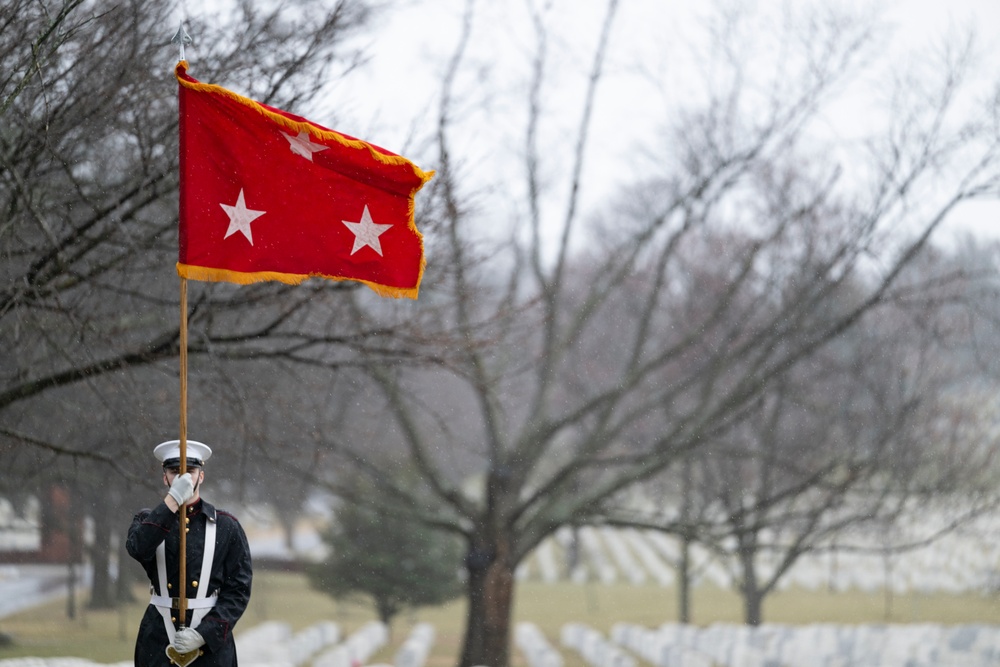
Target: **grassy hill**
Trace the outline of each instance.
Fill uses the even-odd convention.
[[[1000,597],[975,595],[913,594],[888,598],[882,594],[814,592],[794,589],[774,594],[765,605],[766,622],[798,624],[818,622],[855,623],[889,623],[933,622],[949,624],[980,623],[1000,625]],[[607,633],[614,622],[627,621],[652,627],[676,619],[675,589],[650,586],[557,583],[549,584],[528,581],[518,585],[514,621],[533,621],[556,646],[562,623],[577,620]],[[13,643],[0,647],[0,659],[27,656],[76,656],[104,663],[131,660],[134,634],[146,602],[142,600],[116,611],[88,611],[81,604],[74,619],[67,619],[65,601],[58,601],[0,620],[0,629]],[[255,575],[253,598],[236,634],[264,620],[284,620],[299,630],[319,620],[337,621],[345,636],[375,616],[364,601],[337,602],[310,589],[301,575],[266,571]],[[425,609],[395,619],[391,643],[370,661],[392,663],[392,657],[414,622],[425,621],[435,624],[437,639],[427,667],[447,667],[455,664],[461,641],[466,606],[460,600],[438,608]],[[702,625],[718,622],[741,622],[740,600],[735,594],[706,585],[696,588],[693,609],[695,623]],[[574,653],[565,653],[567,667],[581,666]],[[514,653],[515,664],[520,664],[520,656]]]

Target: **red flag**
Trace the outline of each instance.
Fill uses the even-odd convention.
[[[180,133],[180,225],[178,274],[189,279],[246,283],[273,280],[296,284],[311,276],[363,282],[383,296],[416,298],[424,269],[423,240],[414,223],[414,195],[434,173],[423,171],[404,157],[213,85],[198,82],[187,74],[187,63],[182,61],[174,69],[179,83]]]

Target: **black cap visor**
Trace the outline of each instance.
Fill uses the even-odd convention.
[[[180,469],[180,457],[174,457],[176,458],[165,459],[162,464],[163,469]],[[187,467],[204,468],[204,461],[196,458],[188,457],[187,460]]]

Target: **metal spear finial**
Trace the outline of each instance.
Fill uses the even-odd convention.
[[[185,29],[183,20],[182,20],[177,31],[171,40],[171,43],[178,44],[179,48],[179,60],[181,61],[185,60],[185,45],[193,43],[192,39]]]

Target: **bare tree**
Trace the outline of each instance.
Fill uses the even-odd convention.
[[[0,83],[0,90],[4,95],[0,102],[0,117],[4,116],[21,94],[42,71],[72,33],[83,28],[86,22],[73,15],[85,0],[68,0],[48,6],[28,0],[16,0],[9,4],[0,18],[0,28],[6,37],[2,46],[2,54],[9,67]]]
[[[357,368],[349,429],[316,429],[312,441],[324,443],[334,466],[302,465],[302,476],[325,472],[333,489],[348,475],[366,474],[379,485],[384,510],[463,535],[469,611],[461,665],[507,665],[515,566],[558,526],[599,517],[609,499],[733,431],[780,380],[890,303],[902,274],[959,202],[997,190],[997,139],[994,121],[957,104],[964,63],[958,58],[930,71],[942,81],[923,80],[893,104],[889,130],[867,150],[827,139],[819,131],[836,94],[867,66],[876,46],[866,25],[835,16],[807,17],[771,40],[790,47],[762,83],[732,36],[743,20],[722,21],[706,72],[709,86],[669,119],[664,150],[645,176],[603,210],[583,211],[581,198],[594,110],[608,57],[618,3],[609,1],[585,78],[578,130],[562,153],[539,142],[547,120],[568,106],[549,102],[551,16],[534,15],[535,44],[524,109],[522,184],[510,192],[526,223],[502,243],[476,232],[496,221],[491,206],[478,206],[459,144],[464,116],[458,89],[475,23],[471,1],[463,34],[445,75],[435,139],[438,173],[423,211],[431,257],[420,307],[376,302],[343,287],[207,286],[194,297],[192,352],[214,359],[280,359],[326,368]],[[148,44],[145,3],[136,3],[117,32],[107,27],[102,45],[124,49],[113,72],[60,63],[33,97],[20,93],[1,132],[3,157],[4,259],[7,293],[0,293],[0,331],[5,356],[0,408],[176,353],[175,303],[162,256],[171,252],[173,179],[171,83],[120,111],[115,105],[132,99],[169,55]],[[284,24],[277,15],[257,16],[246,1],[235,40],[210,40],[214,62],[265,102],[302,108],[320,75],[314,70],[336,52],[338,30],[354,25],[341,2],[304,41],[272,42]],[[114,130],[84,138],[84,101],[102,102],[88,117],[112,117]],[[414,465],[423,480],[418,493],[394,485],[390,467]],[[546,182],[553,171],[567,175],[567,194],[561,206],[553,205]],[[4,428],[8,441],[60,448],[23,430]],[[833,152],[850,158],[850,178],[827,158]],[[215,66],[200,62],[199,78],[217,81]],[[344,291],[343,299],[324,299],[327,290]],[[83,97],[48,95],[56,89]]]
[[[176,356],[178,347],[176,280],[170,280],[175,260],[177,171],[175,86],[169,73],[176,51],[161,34],[175,10],[172,3],[125,2],[112,6],[87,1],[65,3],[56,13],[40,2],[24,3],[23,11],[7,14],[0,52],[19,54],[26,36],[52,48],[15,61],[21,69],[4,84],[4,125],[0,137],[3,272],[5,286],[0,294],[0,334],[3,338],[4,372],[0,386],[0,410],[58,387]],[[345,1],[310,11],[307,30],[273,10],[266,14],[243,1],[224,25],[191,27],[207,48],[198,50],[197,73],[206,80],[253,81],[248,89],[264,102],[306,110],[333,73],[354,67],[358,56],[341,44],[367,20],[365,4]],[[241,290],[208,285],[193,294],[191,351],[247,356],[261,351],[262,339],[287,337],[275,347],[287,349],[305,345],[310,331],[285,326],[319,292],[344,286],[325,285],[296,290],[267,285]],[[332,342],[328,330],[321,341]]]
[[[109,586],[101,580],[112,544],[105,530],[125,527],[137,498],[105,508],[109,494],[144,492],[147,498],[159,477],[150,469],[149,446],[176,433],[178,399],[176,357],[179,352],[179,300],[175,270],[177,239],[177,129],[176,84],[172,72],[178,49],[169,43],[180,12],[177,2],[70,0],[14,0],[0,8],[0,54],[7,66],[0,80],[0,452],[5,463],[4,492],[14,483],[74,482],[75,505],[102,522],[92,556],[99,571],[94,605],[110,602]],[[367,25],[370,9],[365,0],[335,0],[310,4],[307,13],[240,0],[218,15],[189,22],[191,71],[202,80],[220,83],[273,105],[289,107],[336,125],[323,97],[335,81],[361,63],[361,53],[347,43]],[[315,345],[352,347],[370,335],[336,316],[338,296],[355,288],[347,284],[322,283],[295,287],[272,284],[243,288],[199,283],[190,288],[191,433],[230,423],[209,395],[198,393],[216,383],[240,386],[224,360],[294,356]],[[120,482],[113,491],[81,483],[110,473]],[[223,446],[218,460],[239,462],[246,450]],[[218,475],[248,471],[245,466],[218,466]],[[232,430],[218,443],[242,442]]]
[[[387,509],[458,533],[467,540],[468,616],[460,665],[506,665],[515,566],[558,526],[598,518],[609,499],[734,431],[789,374],[894,302],[901,275],[960,201],[997,191],[997,137],[991,119],[954,106],[964,62],[944,62],[921,87],[922,98],[894,108],[888,133],[865,148],[824,138],[818,131],[827,105],[868,65],[875,46],[868,24],[829,15],[807,16],[774,41],[801,49],[784,53],[763,85],[751,75],[745,57],[721,30],[706,71],[721,71],[707,92],[675,118],[655,169],[602,211],[580,211],[592,111],[603,76],[617,3],[611,1],[596,44],[579,112],[580,128],[564,153],[540,150],[538,136],[554,107],[545,105],[549,27],[541,13],[536,18],[536,50],[527,94],[523,150],[525,199],[517,201],[527,223],[504,243],[475,236],[476,227],[493,208],[477,206],[455,138],[461,128],[456,85],[475,26],[471,2],[462,37],[445,77],[437,134],[439,157],[430,204],[439,221],[428,300],[410,323],[418,344],[438,349],[436,364],[416,369],[371,357],[365,367],[371,384],[353,417],[370,437],[326,436],[340,471],[355,470],[380,482]],[[377,439],[398,442],[437,500],[430,504],[395,486],[363,444]],[[569,195],[555,216],[545,184],[548,159],[569,179]],[[357,302],[365,317],[391,322],[400,312]],[[835,149],[851,158],[851,176],[825,158]]]
[[[715,552],[727,567],[743,598],[745,621],[752,626],[763,622],[762,603],[805,553],[832,548],[863,548],[854,535],[882,531],[898,519],[961,492],[970,502],[955,522],[971,518],[995,501],[984,491],[991,447],[965,439],[955,425],[969,421],[974,412],[953,400],[957,388],[972,378],[966,365],[953,363],[938,337],[945,332],[939,327],[914,328],[910,317],[900,318],[881,308],[879,321],[863,323],[770,387],[742,421],[712,445],[698,450],[689,465],[697,470],[697,481],[689,480],[701,524],[689,523],[683,512],[666,519],[680,536],[691,534]],[[918,319],[943,323],[948,317],[923,313]],[[900,541],[896,544],[879,544],[879,548],[905,548],[912,545]]]

